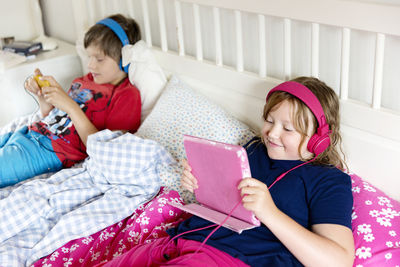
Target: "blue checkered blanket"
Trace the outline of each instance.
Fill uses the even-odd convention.
[[[88,157],[80,167],[63,170],[50,176],[40,176],[13,186],[0,189],[0,266],[27,266],[43,256],[47,255],[70,240],[89,235],[117,222],[128,216],[140,205],[150,200],[158,193],[160,186],[160,179],[157,170],[164,164],[170,164],[175,161],[166,150],[154,141],[140,138],[128,133],[114,132],[105,130],[89,136],[87,146]]]

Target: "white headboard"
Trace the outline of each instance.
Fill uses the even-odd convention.
[[[83,1],[73,1],[75,24],[78,33],[105,16],[115,13],[121,13],[135,18],[141,26],[144,39],[153,50],[161,66],[169,73],[176,73],[190,85],[202,92],[244,122],[258,130],[261,124],[261,112],[268,89],[282,81],[302,75],[318,77],[336,90],[341,100],[342,130],[347,161],[351,170],[400,201],[400,74],[400,6],[387,1],[376,3],[372,1],[328,0],[282,0],[278,1],[266,0],[153,0],[101,1],[87,0]]]

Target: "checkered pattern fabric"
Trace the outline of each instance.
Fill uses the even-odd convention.
[[[160,182],[158,168],[163,164],[170,164],[175,161],[166,150],[154,141],[139,138],[131,134],[105,130],[90,136],[88,140],[87,151],[89,155],[81,167],[63,170],[45,179],[40,177],[0,191],[6,191],[0,194],[0,266],[22,266],[29,265],[40,258],[50,253],[70,240],[89,235],[117,222],[130,215],[137,207],[153,198],[159,192]]]

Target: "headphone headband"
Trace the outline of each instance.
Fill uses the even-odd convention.
[[[270,90],[267,96],[266,101],[272,93],[276,91],[283,91],[288,93],[300,99],[312,112],[316,118],[318,123],[319,127],[323,127],[326,123],[326,120],[322,106],[317,98],[307,87],[300,83],[292,81],[288,81],[282,83]]]
[[[279,91],[283,91],[288,93],[296,97],[302,101],[312,112],[316,118],[318,123],[318,127],[317,131],[310,139],[307,145],[308,150],[313,153],[317,156],[323,152],[330,144],[330,138],[329,136],[330,132],[323,109],[317,97],[307,87],[300,83],[292,81],[288,81],[282,83],[270,90],[266,98],[267,102],[269,97],[273,92]]]
[[[97,24],[101,24],[106,26],[112,30],[117,36],[121,42],[123,46],[130,44],[129,39],[126,33],[120,25],[119,23],[118,23],[114,20],[110,18],[105,18],[96,23]],[[122,58],[119,64],[120,68],[120,69],[127,73],[128,73],[129,67],[129,65],[122,67]]]

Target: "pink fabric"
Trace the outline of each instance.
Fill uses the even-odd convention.
[[[354,266],[372,267],[379,266],[400,266],[400,203],[384,194],[383,192],[364,181],[356,175],[351,175],[352,179],[352,187],[354,202],[352,220],[352,227],[355,245],[355,257]]]
[[[120,255],[129,250],[137,244],[149,243],[161,237],[167,236],[166,230],[176,225],[188,216],[180,210],[169,205],[168,202],[184,203],[176,191],[170,191],[163,187],[158,196],[149,202],[137,208],[131,216],[88,237],[72,240],[46,257],[39,260],[32,265],[36,267],[43,266],[47,267],[56,266],[92,266],[101,262],[106,262]]]
[[[234,258],[228,254],[208,245],[203,245],[199,251],[195,255],[194,253],[202,243],[192,240],[178,239],[177,244],[174,241],[170,242],[170,237],[164,237],[152,243],[138,245],[134,247],[128,252],[107,263],[98,265],[97,266],[115,267],[122,266],[146,266],[150,267],[157,266],[187,266],[230,267],[234,267],[249,266],[238,259]],[[168,260],[163,256],[168,254],[169,260]]]

